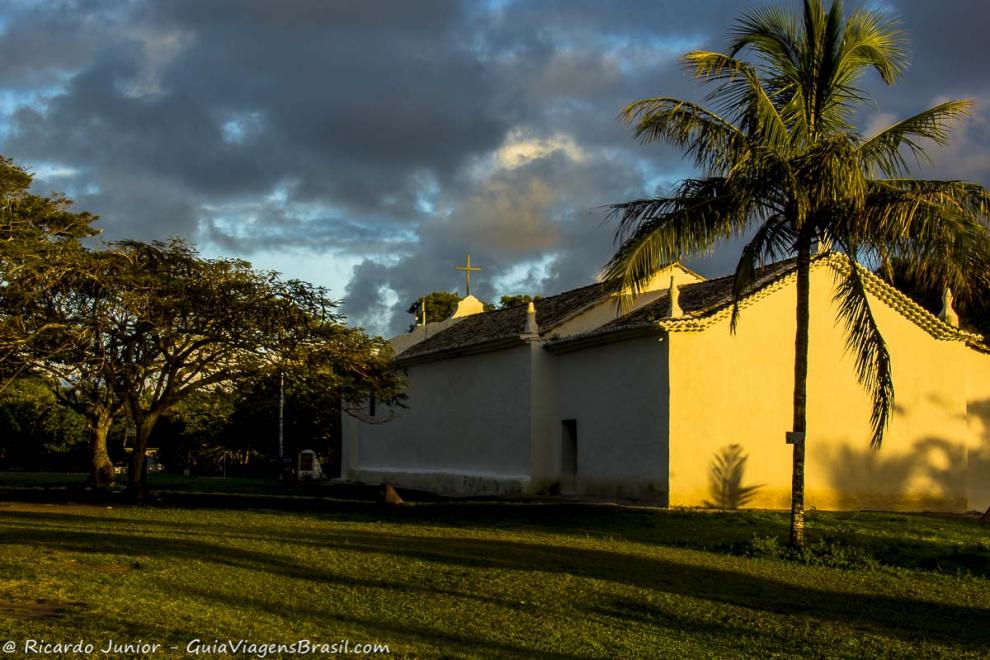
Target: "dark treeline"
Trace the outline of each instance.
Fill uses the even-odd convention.
[[[189,470],[194,476],[218,476],[226,470],[228,476],[270,476],[275,474],[278,449],[279,378],[272,374],[263,374],[229,388],[216,388],[193,394],[160,418],[151,439],[156,462],[171,471]],[[91,432],[86,417],[58,397],[54,382],[28,375],[11,381],[0,394],[0,470],[87,472],[92,469]],[[284,382],[284,455],[293,457],[306,448],[317,452],[325,471],[331,472],[339,465],[341,410],[339,397],[330,389],[313,389],[290,378]],[[107,457],[114,466],[125,466],[132,441],[122,419],[109,430],[106,440]]]
[[[55,194],[44,196],[30,192],[31,175],[7,159],[0,162],[0,468],[67,469],[86,464],[94,488],[110,487],[121,462],[127,465],[128,492],[137,500],[145,494],[149,447],[169,468],[209,471],[219,455],[235,466],[269,465],[277,450],[276,426],[279,383],[286,383],[286,453],[312,447],[331,461],[332,438],[339,438],[339,413],[360,415],[363,401],[373,394],[379,402],[396,403],[402,399],[400,378],[389,368],[390,349],[384,341],[345,325],[326,289],[257,269],[241,259],[202,259],[193,247],[181,240],[147,243],[134,240],[96,243],[95,216],[73,210],[70,200]]]

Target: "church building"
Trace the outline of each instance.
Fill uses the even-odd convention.
[[[369,406],[364,420],[346,419],[342,444],[342,478],[455,495],[565,495],[642,500],[669,506],[696,506],[785,508],[789,506],[792,448],[784,439],[791,426],[796,294],[794,260],[763,267],[744,301],[735,333],[730,332],[732,277],[708,280],[676,263],[658,271],[645,291],[622,308],[602,284],[593,284],[515,308],[487,312],[470,294],[447,321],[426,324],[392,340],[396,367],[405,371],[408,386],[406,407]],[[990,355],[980,337],[960,329],[950,305],[937,317],[871,273],[863,272],[873,310],[892,355],[896,406],[882,449],[870,448],[870,397],[858,382],[834,300],[836,276],[851,266],[840,254],[821,254],[812,264],[806,489],[808,509],[985,510],[990,504]]]

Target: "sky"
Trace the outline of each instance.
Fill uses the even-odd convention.
[[[723,49],[733,20],[753,2],[721,0],[490,0],[479,2],[444,0],[334,2],[327,0],[77,0],[42,2],[6,0],[0,6],[0,152],[35,173],[35,190],[66,192],[82,210],[98,213],[105,240],[181,237],[193,241],[206,256],[237,256],[261,267],[328,287],[351,323],[389,337],[409,324],[405,309],[420,295],[436,290],[464,291],[463,273],[453,269],[469,254],[482,271],[472,277],[472,292],[489,301],[511,292],[548,295],[592,282],[615,248],[607,204],[665,192],[694,170],[675,148],[638,144],[617,116],[623,105],[640,98],[663,95],[699,101],[705,92],[679,68],[678,57],[691,49]],[[956,128],[953,142],[917,171],[918,176],[967,179],[990,186],[990,79],[985,58],[990,1],[860,0],[898,17],[910,40],[911,68],[889,89],[874,76],[864,82],[876,100],[857,120],[865,133],[950,98],[972,98],[976,110]],[[709,277],[730,273],[739,246],[729,245],[705,257],[685,261]]]

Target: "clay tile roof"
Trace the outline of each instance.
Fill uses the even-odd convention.
[[[519,337],[525,330],[527,307],[523,306],[471,315],[430,337],[408,348],[396,357],[400,361],[461,348],[466,348]],[[540,328],[549,330],[564,320],[608,297],[604,284],[597,283],[535,301],[537,323]]]
[[[701,316],[733,304],[733,282],[734,276],[730,276],[679,286],[679,305],[685,315]],[[669,305],[669,295],[665,292],[655,300],[603,326],[588,333],[605,333],[617,330],[650,325],[667,316]],[[796,267],[796,259],[789,259],[757,269],[752,284],[746,292],[751,293],[792,272]]]
[[[732,304],[733,276],[680,285],[679,303],[684,316],[668,318],[669,296],[666,290],[648,303],[602,326],[580,334],[556,339],[553,329],[564,321],[590,307],[605,301],[610,297],[604,284],[598,283],[535,301],[536,314],[541,336],[551,340],[546,347],[575,345],[587,341],[599,341],[599,337],[668,329],[699,330],[727,314]],[[525,332],[527,307],[519,307],[471,315],[405,350],[397,356],[397,362],[428,360],[462,350],[494,348],[524,342],[520,335]],[[937,338],[964,339],[971,344],[983,338],[949,326],[870,272],[863,270],[866,288]],[[789,259],[756,269],[753,281],[744,294],[743,306],[785,284],[785,279],[796,270],[796,259]],[[834,255],[813,256],[813,263],[829,264],[840,270],[848,267],[845,260]]]

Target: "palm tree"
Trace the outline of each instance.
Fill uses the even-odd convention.
[[[959,181],[909,179],[911,162],[926,160],[925,144],[947,144],[951,123],[969,110],[970,101],[948,101],[897,123],[867,139],[855,129],[856,110],[869,98],[856,84],[872,68],[886,84],[892,84],[906,67],[904,35],[888,16],[860,8],[846,17],[840,0],[826,10],[821,0],[805,0],[801,15],[775,6],[748,11],[734,23],[727,53],[692,51],[683,57],[683,65],[697,79],[713,87],[705,100],[710,106],[664,97],[637,100],[619,115],[633,126],[641,142],[661,141],[683,148],[703,174],[682,182],[670,196],[615,204],[611,212],[618,217],[617,250],[603,273],[613,287],[638,293],[658,266],[692,254],[708,253],[723,240],[740,236],[749,237],[735,271],[732,329],[736,328],[740,300],[752,286],[754,271],[766,262],[796,256],[797,292],[792,432],[794,436],[791,521],[791,545],[804,543],[804,482],[809,332],[809,279],[813,251],[822,248],[834,249],[852,264],[837,287],[838,312],[845,326],[848,345],[855,355],[858,380],[872,395],[872,446],[879,449],[891,414],[894,396],[890,356],[867,299],[860,264],[866,263],[888,274],[891,260],[903,261],[913,276],[964,295],[976,279],[987,277],[990,254],[987,219],[990,196],[980,185]]]

